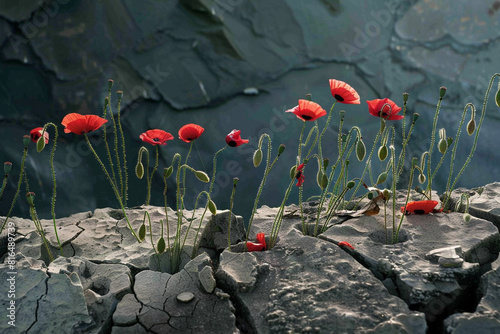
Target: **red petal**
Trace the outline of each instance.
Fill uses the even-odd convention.
[[[264,244],[259,243],[247,242],[247,250],[250,252],[256,251],[260,251],[265,250],[266,245]]]
[[[343,100],[336,99],[337,101],[345,104],[360,104],[360,98],[358,93],[351,86],[344,82],[339,80],[331,79],[329,80],[332,96],[339,95]]]
[[[266,244],[265,235],[264,233],[263,233],[258,233],[256,237],[257,242],[263,245],[264,247],[265,250],[267,246]]]
[[[203,132],[204,132],[204,128],[196,124],[187,124],[180,128],[179,133],[178,131],[179,137],[180,139],[186,142],[190,142],[200,137]]]

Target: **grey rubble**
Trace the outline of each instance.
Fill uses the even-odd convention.
[[[440,213],[421,216],[405,216],[400,235],[402,242],[393,245],[385,244],[384,215],[356,217],[332,226],[318,238],[302,235],[301,219],[295,204],[287,207],[276,247],[266,252],[241,253],[245,236],[242,217],[231,216],[232,253],[223,247],[227,234],[228,211],[221,211],[215,216],[207,216],[200,225],[201,209],[195,213],[188,236],[182,269],[174,274],[159,271],[158,261],[151,247],[149,233],[144,243],[138,244],[126,226],[126,222],[119,210],[107,208],[73,215],[56,221],[66,257],[59,257],[47,267],[47,255],[31,221],[18,218],[10,219],[16,226],[17,277],[16,328],[0,323],[2,333],[32,332],[43,333],[56,326],[64,333],[149,333],[179,332],[236,333],[240,332],[273,333],[301,332],[306,333],[334,332],[339,333],[424,333],[428,330],[449,333],[468,333],[473,327],[476,333],[493,333],[500,328],[498,297],[500,292],[498,252],[500,247],[500,236],[494,224],[475,215],[476,206],[488,207],[491,216],[496,204],[495,191],[500,191],[500,184],[489,184],[482,194],[471,198],[472,221],[465,223],[461,213]],[[142,224],[145,208],[151,215],[154,240],[159,239],[159,220],[165,218],[164,208],[150,207],[128,209],[127,213],[135,229]],[[258,210],[253,223],[251,239],[259,232],[269,233],[277,209],[264,206]],[[53,251],[57,255],[57,242],[51,229],[52,220],[42,220]],[[311,225],[317,212],[316,203],[305,203],[306,222]],[[169,209],[169,226],[175,230],[176,215]],[[6,250],[7,234],[6,230],[0,237],[0,249]],[[6,294],[1,294],[0,301],[3,310],[9,302]],[[10,270],[6,261],[0,268],[3,278]],[[337,246],[340,241],[350,242],[355,249]],[[389,213],[387,220],[391,236],[392,217]],[[195,259],[189,260],[194,248],[198,251]],[[200,247],[194,247],[195,238],[201,243]],[[183,223],[184,232],[189,222]]]

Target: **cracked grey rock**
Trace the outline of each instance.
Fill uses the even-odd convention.
[[[216,281],[214,277],[212,268],[208,266],[205,266],[199,273],[199,278],[200,282],[204,289],[207,293],[212,293],[214,290],[216,286]]]
[[[58,328],[59,333],[77,333],[86,332],[93,324],[93,320],[87,309],[83,288],[78,278],[70,277],[65,274],[47,273],[47,269],[40,266],[40,262],[18,255],[17,260],[16,291],[16,327],[10,327],[5,320],[0,324],[0,328],[3,333],[25,332],[32,331],[38,333],[53,333],[53,329]],[[9,302],[7,294],[3,294],[0,298],[2,307],[6,306]],[[6,265],[0,265],[0,270],[3,278],[10,271]]]
[[[253,253],[243,252],[245,253],[233,253],[227,250],[225,250],[220,256],[220,263],[216,275],[217,280],[225,289],[234,293],[243,293],[251,291],[254,287],[257,280],[257,271],[258,271],[256,258]]]
[[[402,300],[389,294],[385,286],[354,259],[336,245],[324,240],[302,235],[300,228],[301,218],[290,215],[282,223],[279,235],[281,239],[271,251],[234,254],[224,250],[217,276],[219,286],[232,294],[238,308],[243,309],[250,327],[245,327],[247,331],[259,333],[277,333],[300,332],[306,329],[310,332],[361,333],[385,333],[390,332],[413,333],[425,333],[427,327],[423,313],[410,311]],[[274,216],[278,209],[264,206],[257,211],[252,228],[258,231],[270,231]],[[247,281],[256,280],[252,283],[252,288],[237,293],[233,282],[218,279],[221,271],[232,273],[239,273],[243,268],[247,267],[245,277]],[[285,208],[285,213],[294,210],[295,206]]]
[[[222,210],[217,212],[217,214],[212,216],[201,236],[199,247],[214,249],[218,251],[221,251],[228,247],[229,214],[229,210]],[[246,233],[242,216],[231,215],[231,220],[230,241],[232,245],[244,241],[246,237]]]
[[[446,247],[433,250],[426,254],[425,257],[433,263],[437,263],[442,266],[450,268],[461,267],[464,261],[461,257],[462,256],[462,250],[460,246],[452,246],[450,247]]]
[[[121,328],[126,324],[138,324],[149,332],[154,333],[162,333],[176,331],[219,332],[228,333],[236,332],[234,310],[228,298],[221,298],[215,293],[207,294],[201,285],[197,273],[193,268],[197,268],[202,263],[207,262],[205,253],[192,260],[197,264],[188,263],[186,266],[190,271],[184,269],[174,275],[146,270],[141,272],[135,276],[134,295],[130,294],[125,296],[117,306],[117,311],[116,319]],[[193,293],[193,300],[188,303],[180,303],[176,297],[183,292]],[[112,330],[118,332],[116,325]]]
[[[496,228],[500,228],[500,182],[493,182],[495,183],[488,184],[483,187],[474,189],[469,189],[459,188],[452,192],[451,199],[453,207],[456,207],[462,193],[468,194],[470,196],[469,201],[470,205],[469,208],[469,212],[472,216],[488,220],[495,224]],[[464,203],[459,207],[459,211],[463,212],[465,208]]]

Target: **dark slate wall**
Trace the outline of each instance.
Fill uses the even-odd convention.
[[[347,110],[346,127],[359,124],[369,150],[378,128],[377,120],[368,115],[365,100],[388,97],[402,105],[402,92],[410,92],[409,113],[417,112],[421,115],[407,157],[418,156],[427,149],[439,87],[448,86],[439,124],[454,137],[464,104],[471,101],[480,107],[490,76],[499,70],[500,2],[491,0],[470,2],[466,0],[399,1],[283,0],[194,0],[102,1],[58,0],[41,2],[37,0],[4,0],[0,6],[0,51],[1,161],[13,161],[14,167],[6,194],[0,206],[3,215],[14,192],[22,151],[21,137],[31,129],[51,121],[57,124],[70,112],[101,114],[109,77],[115,80],[113,91],[124,90],[122,117],[127,138],[129,169],[132,173],[141,142],[138,134],[152,128],[160,128],[177,136],[178,128],[189,122],[200,124],[207,130],[198,141],[190,161],[194,167],[211,173],[213,153],[225,145],[224,136],[234,128],[241,129],[243,137],[251,140],[250,144],[226,151],[220,156],[215,194],[219,208],[228,208],[233,176],[240,178],[234,211],[248,217],[263,170],[252,166],[251,157],[261,133],[266,132],[272,136],[274,153],[281,142],[287,145],[287,151],[270,175],[260,203],[278,206],[289,181],[288,172],[294,160],[301,123],[295,116],[282,113],[309,92],[328,111],[333,101],[327,79],[334,78],[348,82],[359,92],[363,103],[359,106],[336,105],[334,119],[323,144],[326,155],[332,158],[335,151],[339,109]],[[56,210],[58,216],[105,206],[117,206],[109,186],[81,137],[65,133],[61,133],[56,156],[58,195]],[[499,180],[500,175],[496,147],[499,119],[498,108],[490,101],[475,156],[459,184],[468,188]],[[49,217],[51,186],[48,149],[38,155],[33,144],[27,161],[27,170],[32,190],[37,193],[37,208],[43,217]],[[175,151],[186,155],[189,145],[177,139],[161,149],[160,170],[169,164]],[[145,180],[139,181],[130,172],[130,205],[140,205],[145,199]],[[306,170],[305,198],[318,193],[315,181],[316,168],[314,164]],[[455,172],[461,167],[473,141],[462,134]],[[158,176],[154,183],[152,204],[162,205],[162,180]],[[443,191],[449,169],[445,163],[433,184]],[[188,195],[196,194],[205,188],[193,177],[188,177]],[[102,130],[91,135],[99,153],[103,153]],[[27,208],[22,198],[15,213],[27,217]],[[350,176],[357,176],[363,164],[352,162]],[[244,94],[245,88],[258,88],[259,95]],[[292,201],[297,201],[297,189],[293,189]]]

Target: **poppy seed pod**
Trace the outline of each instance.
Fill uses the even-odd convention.
[[[37,148],[37,152],[40,153],[45,147],[45,140],[43,136],[41,137],[37,140],[36,146]]]
[[[464,213],[463,218],[466,223],[469,223],[472,217],[469,213]]]
[[[389,175],[385,172],[383,172],[378,176],[376,184],[381,184],[386,181],[386,180],[388,176]]]
[[[406,103],[408,101],[409,93],[405,92],[404,94],[403,92],[403,102]]]
[[[8,175],[10,172],[12,168],[12,163],[10,162],[5,162],[4,165],[4,171],[5,175]]]
[[[159,254],[161,254],[165,251],[166,247],[165,239],[162,236],[158,241],[157,246],[157,250]]]
[[[117,97],[120,101],[122,99],[123,95],[123,91],[117,91],[116,95],[117,93]]]
[[[136,166],[135,171],[137,178],[142,179],[144,175],[144,167],[142,163],[143,162],[138,161],[137,165]]]
[[[475,126],[476,124],[474,119],[472,119],[468,122],[467,127],[467,132],[470,137],[474,132],[475,130]]]
[[[418,113],[414,113],[413,116],[413,123],[415,123],[418,119],[420,115]]]
[[[205,183],[207,183],[211,180],[210,179],[206,173],[202,171],[195,171],[195,176],[201,181]]]
[[[254,167],[258,167],[261,163],[262,162],[262,158],[263,154],[261,149],[259,147],[254,153],[253,157],[253,161]]]
[[[31,139],[31,136],[27,135],[26,135],[24,136],[23,137],[23,143],[25,147],[26,148],[27,148]]]
[[[366,152],[366,148],[364,143],[361,138],[360,138],[357,143],[356,148],[356,156],[359,161],[361,161],[364,159]]]
[[[140,227],[138,235],[140,240],[143,241],[145,239],[146,235],[146,227],[144,223],[140,226]]]
[[[210,211],[213,215],[216,215],[217,211],[217,208],[215,204],[212,200],[209,200],[208,205],[208,207]]]
[[[423,174],[419,174],[419,175],[418,179],[420,184],[421,184],[425,183],[426,179],[426,176]]]
[[[233,180],[233,186],[236,187],[239,181],[239,178],[238,177],[234,177]]]
[[[114,84],[114,80],[110,79],[108,81],[108,90],[111,90]]]
[[[380,147],[378,151],[378,156],[380,161],[383,161],[387,158],[388,154],[388,149],[386,145],[384,145]]]
[[[440,86],[439,94],[441,100],[445,95],[447,90],[447,88],[443,86],[441,88]]]
[[[164,168],[164,178],[167,178],[172,174],[173,170],[173,166],[169,166],[168,168]]]
[[[307,93],[305,96],[305,99],[309,101],[312,101],[312,94],[311,93]]]
[[[284,144],[281,144],[278,149],[278,156],[282,154],[284,151],[286,147]]]
[[[447,141],[443,139],[441,139],[438,144],[438,149],[440,153],[445,154],[447,150],[448,146]]]
[[[341,119],[343,119],[345,117],[346,111],[344,110],[340,110],[339,113]]]
[[[29,206],[34,206],[34,201],[35,193],[33,192],[30,192],[26,193],[26,198],[28,202],[31,205]]]

